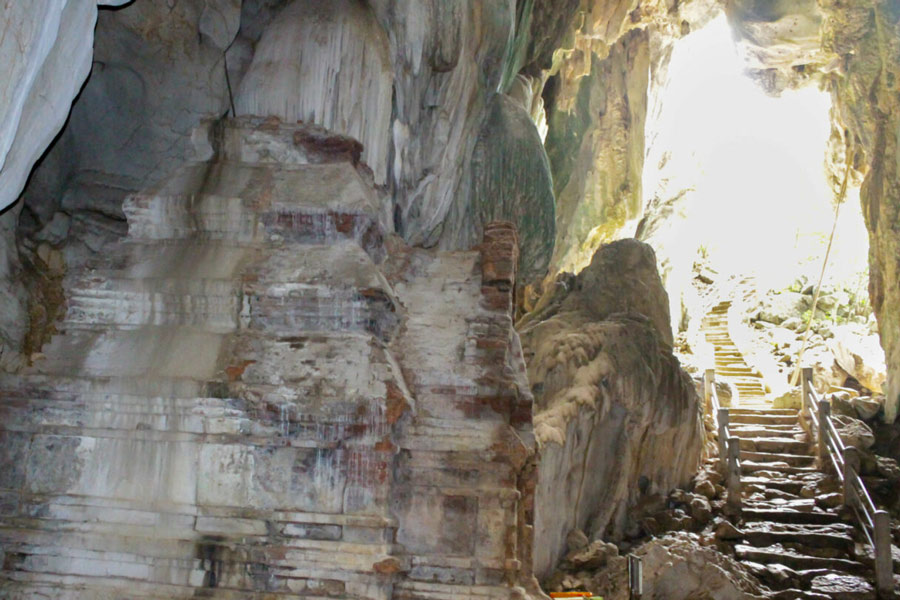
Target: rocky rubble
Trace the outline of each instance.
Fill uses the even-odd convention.
[[[631,549],[631,553],[641,558],[643,565],[643,598],[663,600],[748,600],[766,598],[765,590],[740,563],[721,553],[695,533],[679,532],[666,534]],[[595,541],[584,549],[574,550],[565,556],[557,572],[543,583],[547,591],[575,591],[588,590],[609,600],[626,600],[630,598],[627,577],[627,558],[613,545]]]

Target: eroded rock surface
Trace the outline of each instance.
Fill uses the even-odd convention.
[[[520,329],[531,383],[535,396],[535,434],[540,450],[538,486],[535,499],[536,511],[535,536],[543,542],[535,548],[535,573],[546,577],[565,550],[566,535],[573,529],[583,529],[592,539],[621,537],[629,523],[630,512],[644,495],[663,492],[687,483],[699,463],[702,442],[699,401],[692,382],[672,354],[668,302],[659,280],[652,249],[637,240],[622,240],[600,248],[589,267],[566,284],[570,287]]]
[[[221,125],[212,160],[187,164],[158,186],[130,196],[124,206],[130,234],[100,259],[67,276],[68,310],[57,334],[29,370],[0,376],[0,515],[0,595],[9,599],[131,597],[296,598],[312,596],[415,599],[456,597],[511,598],[529,578],[532,504],[531,401],[512,318],[517,242],[511,226],[488,226],[480,249],[448,254],[409,249],[382,228],[380,200],[351,158],[333,156],[346,138],[328,139],[318,130],[247,120]],[[264,150],[318,138],[322,153],[306,142],[283,163]],[[450,292],[454,301],[443,305],[434,299]]]
[[[714,600],[755,600],[765,598],[765,591],[744,568],[741,564],[710,546],[701,544],[699,536],[688,533],[671,533],[649,541],[633,550],[633,554],[641,558],[643,566],[643,597],[671,600],[691,600],[699,598]],[[563,563],[566,570],[555,574],[550,591],[589,590],[610,600],[627,600],[630,596],[626,557],[613,555],[606,561],[587,567],[572,568],[571,563]]]
[[[390,143],[392,76],[387,37],[371,10],[363,3],[347,0],[323,3],[296,0],[286,7],[265,31],[255,51],[252,62],[235,96],[235,107],[239,115],[276,116],[288,123],[301,122],[314,123],[357,139],[363,144],[363,158],[373,170],[378,185],[387,181]]]
[[[90,1],[65,0],[15,3],[5,6],[0,18],[0,25],[7,34],[0,38],[0,96],[0,211],[17,199],[33,166],[65,123],[72,102],[90,72],[93,49],[93,30],[97,17],[97,5],[120,5],[128,0],[110,0]]]

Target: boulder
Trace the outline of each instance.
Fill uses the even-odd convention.
[[[808,307],[807,305],[808,299],[802,294],[789,291],[782,291],[782,292],[766,297],[757,316],[757,320],[768,322],[777,325],[782,324],[790,318],[799,318]]]
[[[799,409],[802,404],[802,395],[799,387],[795,387],[790,389],[779,396],[775,397],[772,402],[773,408],[783,409],[781,408]]]
[[[541,450],[535,501],[535,539],[542,540],[534,549],[535,573],[546,577],[566,549],[566,535],[573,529],[583,529],[590,537],[614,540],[623,538],[635,509],[647,497],[661,491],[687,486],[699,463],[702,444],[701,403],[690,377],[683,370],[671,351],[666,296],[655,270],[652,249],[636,240],[625,240],[602,247],[587,268],[546,307],[526,319],[520,331],[535,402],[535,436]],[[683,514],[684,525],[690,526],[691,518]]]
[[[711,519],[712,510],[708,499],[701,496],[696,496],[690,501],[691,515],[695,522],[701,527],[705,525]]]
[[[716,495],[715,485],[707,479],[704,479],[697,482],[694,489],[697,493],[710,500],[715,499]]]
[[[869,397],[862,396],[853,399],[851,403],[856,412],[858,417],[862,420],[867,421],[877,416],[883,407],[883,396],[881,397],[882,401]]]
[[[829,394],[828,398],[831,406],[832,414],[837,415],[843,415],[848,417],[857,418],[857,412],[852,402],[851,395],[845,391],[837,391]]]
[[[643,597],[671,600],[756,600],[763,597],[763,589],[745,566],[724,554],[695,534],[681,532],[654,539],[632,550],[633,554],[641,558],[643,566]],[[629,598],[627,579],[628,573],[626,559],[622,557],[610,561],[605,568],[584,579],[585,588],[609,600],[625,600]]]
[[[896,460],[888,457],[874,455],[878,475],[884,478],[895,482],[900,480],[900,466]]]
[[[729,407],[737,405],[739,402],[739,390],[730,382],[719,379],[715,381],[716,391],[719,402],[722,407]]]
[[[854,377],[861,385],[875,393],[882,393],[886,377],[886,369],[883,351],[876,336],[865,335],[858,328],[850,326],[840,326],[834,328],[834,338],[828,341],[828,346],[841,368]]]
[[[727,520],[721,520],[715,527],[715,537],[720,540],[727,541],[734,541],[743,539],[744,535],[742,531],[740,530]]]
[[[565,556],[566,565],[575,571],[598,569],[607,563],[609,558],[618,556],[618,548],[613,544],[597,540],[582,548]]]
[[[649,320],[662,342],[670,348],[674,342],[669,311],[668,296],[658,272],[655,252],[649,245],[628,237],[602,246],[594,255],[589,265],[577,276],[573,292],[563,302],[562,311],[584,311],[595,321],[601,321],[616,313],[639,315]]]
[[[789,317],[780,324],[782,328],[787,329],[793,331],[802,331],[804,327],[803,323],[799,317]]]
[[[584,532],[579,529],[572,529],[566,537],[566,545],[567,549],[570,553],[579,551],[588,546],[589,540]]]
[[[833,420],[838,434],[845,445],[854,447],[860,450],[867,450],[873,446],[875,442],[875,437],[873,431],[861,420],[851,417],[843,415],[834,415]]]

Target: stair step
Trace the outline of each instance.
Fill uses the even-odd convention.
[[[818,472],[818,468],[812,467],[793,466],[783,462],[769,462],[759,463],[748,460],[742,460],[741,465],[742,473],[749,474],[761,471],[769,471],[783,473],[807,473]]]
[[[780,437],[758,437],[754,438],[741,436],[741,450],[746,450],[754,452],[786,452],[790,454],[808,455],[809,451],[809,444],[804,441]]]
[[[806,512],[783,509],[774,510],[766,508],[758,509],[749,507],[743,509],[741,513],[742,518],[746,521],[769,521],[775,523],[783,523],[813,525],[830,525],[843,522],[839,516],[833,513],[819,512]]]
[[[749,423],[730,423],[730,427],[735,430],[742,432],[740,437],[772,437],[791,438],[795,435],[805,435],[805,431],[798,425],[769,425]]]
[[[752,415],[762,414],[780,416],[790,416],[797,417],[799,413],[797,410],[791,409],[776,408],[760,409],[734,408],[729,411],[733,414]]]
[[[814,463],[816,459],[813,455],[790,454],[753,451],[741,451],[741,459],[757,463],[786,463],[791,466],[808,466]]]
[[[798,418],[796,414],[770,414],[766,412],[743,413],[739,412],[736,414],[728,416],[731,423],[740,424],[773,425],[796,425]]]
[[[794,510],[802,512],[813,512],[817,510],[814,499],[797,498],[787,499],[774,498],[769,500],[757,500],[749,499],[744,501],[744,506],[751,508],[762,510]]]
[[[834,548],[842,550],[848,555],[853,551],[854,541],[845,535],[824,533],[804,532],[764,531],[744,531],[744,540],[750,545],[757,547],[792,544],[815,548]]]
[[[792,552],[776,545],[760,548],[739,543],[735,548],[735,553],[738,558],[764,564],[781,564],[796,570],[809,569],[827,569],[834,571],[848,573],[859,573],[867,571],[866,567],[857,561],[839,558],[826,558],[806,555]]]
[[[780,479],[773,479],[750,476],[741,478],[741,483],[746,486],[755,485],[773,489],[796,495],[798,495],[804,484],[804,482],[786,478]]]

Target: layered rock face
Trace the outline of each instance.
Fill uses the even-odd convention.
[[[535,435],[539,448],[538,482],[535,497],[535,537],[542,542],[535,546],[535,573],[546,577],[566,550],[566,537],[572,529],[584,530],[590,538],[620,538],[629,524],[629,514],[643,495],[664,492],[687,482],[696,470],[701,450],[701,407],[692,382],[672,354],[667,298],[658,276],[653,250],[637,240],[622,240],[600,248],[589,266],[576,277],[558,281],[558,290],[553,300],[520,327],[530,381],[535,397]]]
[[[101,260],[67,278],[68,312],[57,334],[31,369],[0,377],[0,497],[0,595],[6,598],[189,598],[264,598],[329,597],[384,598],[510,597],[530,573],[531,404],[511,316],[516,260],[515,230],[502,226],[487,229],[482,249],[445,255],[409,249],[389,235],[376,194],[354,165],[355,154],[334,151],[356,142],[276,120],[242,119],[215,129],[216,154],[210,161],[187,164],[155,188],[129,197],[124,206],[130,234]],[[449,293],[453,302],[434,302]]]
[[[284,9],[263,35],[235,100],[237,114],[274,115],[287,122],[307,121],[352,136],[363,144],[363,159],[374,170],[376,183],[384,184],[387,178],[388,144],[390,137],[392,78],[387,37],[366,4],[347,0],[326,3],[294,2]]]

